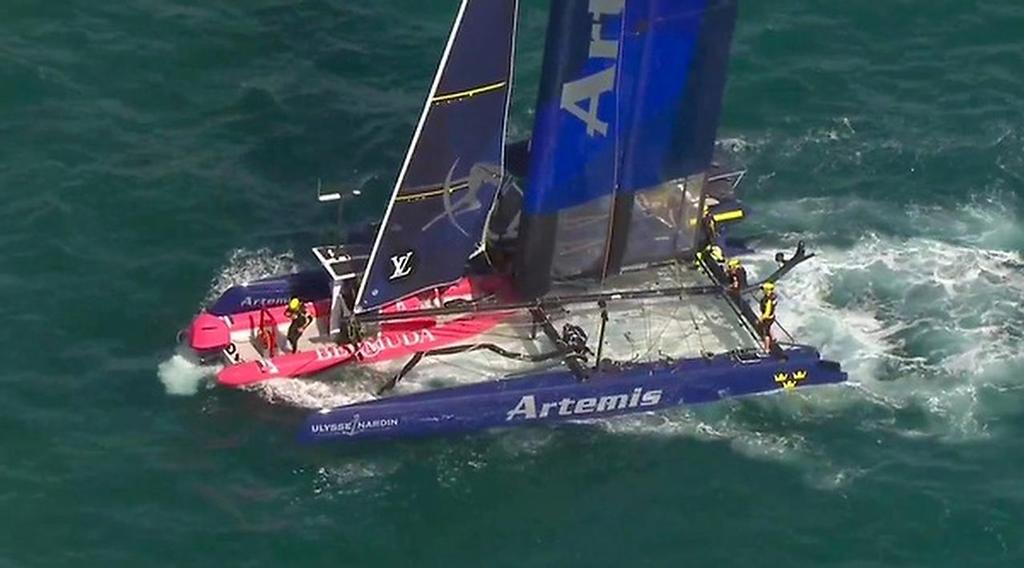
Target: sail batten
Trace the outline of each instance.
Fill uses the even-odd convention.
[[[480,86],[475,88],[453,93],[438,95],[431,100],[435,103],[447,102],[470,97],[505,88],[509,83],[506,81],[500,81],[493,84]]]
[[[368,311],[422,291],[452,283],[464,275],[466,260],[479,250],[487,220],[504,177],[504,149],[511,92],[518,0],[462,0],[405,160],[372,250],[370,261],[356,298],[356,312]]]

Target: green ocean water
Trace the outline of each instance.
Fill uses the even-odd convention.
[[[632,417],[561,429],[525,429],[457,438],[376,445],[303,448],[293,442],[301,412],[285,402],[318,391],[250,393],[209,389],[174,358],[174,336],[210,295],[228,284],[307,262],[307,249],[331,235],[333,211],[316,205],[314,179],[365,190],[366,198],[347,213],[351,223],[381,215],[458,2],[437,0],[192,2],[140,0],[133,3],[7,0],[0,9],[0,280],[7,349],[0,377],[0,566],[1019,566],[1024,564],[1024,218],[1024,6],[1017,0],[745,1],[720,136],[727,151],[750,169],[745,194],[755,212],[745,230],[766,256],[803,238],[821,255],[784,285],[780,321],[800,339],[817,345],[851,372],[851,385]],[[528,133],[545,26],[546,1],[524,0],[514,131]]]

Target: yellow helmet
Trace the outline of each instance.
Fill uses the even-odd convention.
[[[762,284],[762,290],[766,293],[774,293],[776,287],[774,283],[769,281]]]
[[[735,258],[730,260],[729,259],[728,266],[731,268],[737,268],[741,265],[741,261]]]
[[[725,262],[725,256],[722,250],[719,246],[712,246],[710,250],[710,254],[711,258],[717,262]]]
[[[296,297],[292,297],[288,304],[288,309],[291,311],[298,311],[301,307],[301,301]]]

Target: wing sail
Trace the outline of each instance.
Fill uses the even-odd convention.
[[[737,0],[566,0],[552,3],[542,81],[536,114],[528,181],[524,197],[521,264],[516,269],[521,291],[528,296],[543,295],[552,279],[584,275],[603,278],[630,266],[680,257],[693,247],[707,170],[711,163],[737,9]]]

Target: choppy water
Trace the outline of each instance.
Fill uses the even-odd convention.
[[[1017,0],[949,0],[745,2],[721,137],[751,172],[746,190],[757,212],[748,231],[767,252],[805,238],[821,257],[785,284],[782,322],[798,337],[818,344],[851,371],[851,386],[615,420],[581,428],[518,430],[454,439],[351,448],[299,449],[291,440],[299,413],[254,395],[203,389],[173,357],[173,336],[207,296],[229,283],[291,266],[331,230],[331,212],[314,204],[314,178],[367,190],[351,221],[379,215],[415,120],[456,2],[411,0],[209,3],[146,0],[132,3],[12,1],[0,9],[0,166],[3,317],[8,321],[7,360],[0,382],[0,566],[404,565],[757,566],[1017,566],[1024,562],[1024,351],[1021,347],[1024,288],[1024,113],[1024,7]],[[544,27],[544,1],[525,1],[516,129],[527,131]]]

